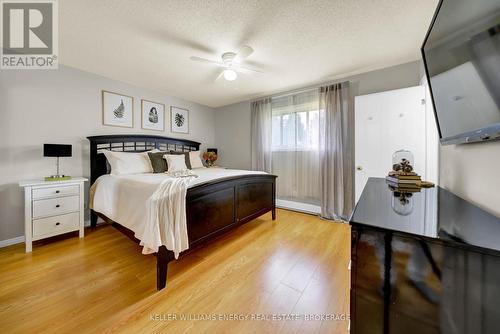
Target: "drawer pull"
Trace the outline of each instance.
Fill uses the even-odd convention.
[[[33,190],[32,194],[32,198],[36,200],[41,199],[45,199],[63,196],[75,196],[79,194],[80,187],[77,185],[72,185],[70,186],[55,186],[47,188],[37,188]]]
[[[33,235],[37,238],[43,238],[56,235],[67,232],[79,230],[80,216],[80,212],[74,212],[72,213],[66,214],[33,220]]]
[[[32,205],[33,215],[33,219],[36,219],[50,216],[59,215],[63,213],[66,213],[79,211],[79,196],[69,196],[65,197],[48,199],[34,200]],[[65,190],[61,190],[61,194],[65,194]],[[52,190],[52,194],[54,195],[55,190]],[[65,225],[63,221],[60,225]],[[54,226],[53,223],[49,226]]]

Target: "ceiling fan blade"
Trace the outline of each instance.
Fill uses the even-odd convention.
[[[193,56],[189,58],[191,59],[190,60],[198,62],[210,63],[213,64],[223,67],[225,67],[225,65],[223,63],[207,59],[199,57]]]
[[[214,82],[218,82],[223,76],[224,71],[221,71],[217,77],[215,78]]]
[[[241,70],[245,72],[245,71],[247,72],[262,73],[260,74],[264,73],[263,71],[252,68],[246,67],[247,66],[242,66],[238,65],[235,69],[237,70]]]
[[[236,56],[237,61],[238,60],[242,60],[250,56],[254,51],[250,46],[245,45],[243,46],[242,46]]]

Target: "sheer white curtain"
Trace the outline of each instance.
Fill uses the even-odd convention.
[[[353,156],[354,144],[353,140],[354,114],[350,105],[349,82],[344,82],[286,96],[252,102],[251,106],[252,118],[252,168],[277,174],[277,199],[313,205],[321,208],[321,216],[331,219],[348,218],[352,210],[354,201],[353,176]]]
[[[349,81],[326,86],[320,88],[320,95],[319,99],[320,111],[320,163],[321,215],[326,218],[333,219],[348,219],[353,209],[354,201],[354,114],[351,105],[349,90]]]
[[[262,100],[251,102],[251,155],[252,169],[260,171],[271,172],[271,144],[271,128],[272,124],[271,101],[270,97]]]
[[[272,99],[272,173],[278,175],[277,182],[277,199],[320,205],[319,150],[319,92],[315,89],[306,92]]]

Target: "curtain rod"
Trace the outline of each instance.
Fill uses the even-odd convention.
[[[293,95],[310,91],[315,90],[316,90],[321,86],[316,86],[318,87],[311,87],[299,89],[282,93],[278,93],[271,96],[269,97],[272,98],[276,98],[285,97],[291,95]]]

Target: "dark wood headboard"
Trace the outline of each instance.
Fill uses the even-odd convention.
[[[90,155],[91,183],[92,185],[99,176],[109,173],[107,161],[102,151],[107,150],[126,152],[142,152],[154,149],[158,149],[162,151],[169,151],[186,152],[199,150],[200,143],[193,141],[159,136],[151,135],[125,135],[121,134],[119,135],[111,135],[91,136],[86,138],[90,141]]]

